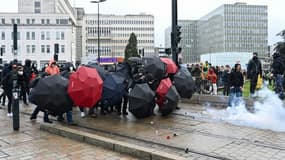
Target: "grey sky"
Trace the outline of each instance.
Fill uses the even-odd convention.
[[[285,22],[284,17],[282,18],[283,13],[284,13],[283,9],[285,5],[285,0],[219,0],[178,0],[178,15],[179,19],[198,19],[216,8],[223,4],[231,4],[237,2],[245,2],[248,4],[268,5],[269,33],[269,44],[273,44],[281,39],[277,37],[276,38],[276,34],[285,28]],[[135,14],[142,13],[151,14],[155,16],[155,45],[159,47],[161,43],[164,47],[164,31],[166,27],[170,26],[171,22],[171,0],[108,0],[100,5],[100,13],[111,14]],[[70,0],[71,4],[77,7],[84,7],[87,13],[97,13],[97,6],[94,4],[90,4],[90,0]],[[17,12],[17,0],[0,0],[2,2],[0,6],[0,12]]]

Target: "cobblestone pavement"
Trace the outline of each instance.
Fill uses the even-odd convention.
[[[114,133],[149,141],[168,146],[184,149],[188,148],[190,152],[181,155],[190,159],[216,159],[251,160],[267,160],[265,159],[281,160],[285,160],[285,133],[240,126],[233,125],[225,122],[212,119],[205,112],[205,107],[198,105],[184,104],[180,104],[181,110],[176,111],[173,115],[167,117],[155,116],[140,120],[135,119],[130,113],[127,117],[119,116],[114,113],[110,115],[100,115],[96,118],[87,117],[83,118],[80,117],[77,109],[74,109],[74,118],[79,126],[102,130],[107,132]],[[29,134],[22,129],[31,128],[31,123],[26,120],[21,129],[23,135],[20,139],[30,139],[37,135],[41,137],[41,134],[47,134],[38,131],[37,129]],[[22,107],[22,112],[31,112],[32,107]],[[10,126],[5,123],[1,122],[0,127],[3,128]],[[0,132],[5,135],[6,134],[11,133],[11,131],[4,130]],[[0,145],[4,146],[6,144],[0,140]],[[10,155],[12,153],[7,153],[3,148],[1,150]],[[168,147],[166,151],[172,152]],[[47,137],[51,135],[45,135],[42,137]],[[173,136],[174,132],[178,136]],[[40,118],[38,122],[43,121]],[[14,143],[12,139],[10,143]],[[132,143],[132,139],[128,142]],[[77,144],[81,143],[73,142]]]
[[[7,112],[2,109],[0,111],[0,159],[14,160],[28,160],[32,159],[39,160],[92,160],[90,159],[99,160],[136,160],[134,158],[97,147],[65,138],[53,135],[39,130],[39,123],[31,123],[28,116],[21,115],[21,126],[19,132],[14,132],[12,128],[12,119],[5,116]]]

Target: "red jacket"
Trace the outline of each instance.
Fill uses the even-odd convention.
[[[217,81],[217,76],[213,69],[211,68],[210,68],[207,75],[207,79],[211,81],[212,83],[216,83]]]

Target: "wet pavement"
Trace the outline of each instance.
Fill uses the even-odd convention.
[[[39,123],[30,123],[29,116],[21,115],[21,124],[19,132],[14,132],[12,128],[12,119],[6,116],[6,111],[2,109],[0,111],[0,159],[6,160],[28,160],[32,159],[39,160],[88,160],[92,159],[101,160],[136,160],[136,158],[133,158],[127,155],[124,155],[117,153],[104,149],[97,147],[58,136],[44,132],[39,130]]]
[[[277,159],[281,160],[285,159],[285,133],[276,132],[247,127],[233,125],[225,122],[212,119],[210,115],[205,112],[206,107],[199,105],[184,104],[180,103],[181,109],[176,111],[175,113],[167,117],[162,117],[158,115],[144,119],[139,120],[135,119],[130,113],[127,117],[119,116],[115,113],[107,115],[100,115],[96,118],[86,117],[81,119],[78,109],[74,109],[74,118],[78,126],[74,127],[83,130],[87,129],[94,131],[94,133],[111,137],[115,139],[120,139],[132,143],[137,143],[142,145],[147,144],[153,147],[167,151],[174,154],[178,154],[189,159],[236,159],[240,160],[247,159],[256,159],[260,160],[265,159]],[[22,107],[22,111],[27,113],[31,111],[32,107]],[[42,122],[42,119],[38,119],[37,122]]]

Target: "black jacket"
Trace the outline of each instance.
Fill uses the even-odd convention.
[[[283,62],[283,59],[280,54],[274,54],[273,57],[273,62],[272,66],[273,72],[274,75],[281,74],[283,74],[285,70],[285,66]]]
[[[262,77],[262,68],[260,60],[256,57],[255,57],[249,61],[247,69],[247,74],[248,78],[250,78],[257,77],[259,73]]]
[[[242,87],[244,83],[244,81],[242,73],[239,71],[235,71],[235,70],[231,72],[229,76],[229,86],[232,87]]]

